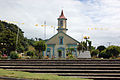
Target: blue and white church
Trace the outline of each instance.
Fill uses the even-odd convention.
[[[57,32],[58,30],[57,34],[56,34],[46,41],[47,47],[46,51],[44,51],[44,56],[48,56],[50,58],[54,57],[59,58],[66,58],[67,48],[73,48],[76,50],[72,53],[76,58],[79,54],[79,52],[77,50],[77,45],[79,42],[70,36],[65,33],[68,31],[67,26],[67,19],[64,15],[63,10],[62,10],[61,14],[57,20],[58,20],[58,27]]]

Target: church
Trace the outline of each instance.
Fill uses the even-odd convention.
[[[66,58],[67,49],[70,48],[74,48],[74,52],[71,54],[74,55],[76,58],[79,54],[79,52],[77,50],[77,45],[79,42],[70,36],[65,33],[68,31],[67,26],[67,19],[64,15],[63,10],[62,10],[61,14],[57,20],[58,20],[58,27],[57,32],[58,30],[57,34],[56,34],[46,41],[47,47],[46,52],[45,50],[43,55],[46,56],[48,56],[50,58],[54,57],[59,58]]]

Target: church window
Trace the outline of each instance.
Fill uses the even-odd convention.
[[[60,21],[60,26],[63,26],[63,21]]]
[[[59,37],[59,44],[63,45],[63,37],[61,37],[63,36]]]

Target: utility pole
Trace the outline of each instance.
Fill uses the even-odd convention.
[[[112,42],[107,42],[109,46],[110,46]]]
[[[19,27],[21,24],[25,24],[23,23],[18,23],[18,26],[16,27],[18,27],[16,40],[16,54],[17,52],[17,48],[19,36]]]
[[[18,27],[16,40],[16,54],[17,52],[17,47],[19,34],[19,27]]]
[[[46,21],[44,21],[44,39],[46,39]]]

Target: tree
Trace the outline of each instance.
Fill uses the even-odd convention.
[[[26,55],[27,53],[27,56],[34,56],[36,54],[32,51],[27,51]]]
[[[99,58],[110,58],[112,56],[106,53],[106,49],[105,49],[103,50],[99,53]]]
[[[114,58],[118,57],[118,56],[120,53],[120,47],[118,46],[109,46],[109,47],[100,52],[99,57],[108,58],[114,57]]]
[[[32,37],[31,39],[27,39],[29,45],[34,46],[35,41]]]
[[[23,32],[19,27],[18,29],[17,25],[11,24],[6,22],[0,21],[0,49],[1,51],[4,47],[7,51],[6,52],[9,56],[10,54],[11,53],[9,52],[14,51],[21,46],[23,46],[22,42],[24,39]],[[17,37],[16,39],[18,31],[18,30],[19,28],[19,32],[18,36],[19,34],[19,39],[18,40],[16,45],[16,43]]]
[[[83,41],[80,43],[82,46],[82,51],[83,51],[87,50],[87,46],[85,41]]]
[[[87,40],[91,38],[88,36],[84,36],[84,38],[86,41],[85,46],[87,51],[88,49],[88,48],[87,44],[89,40]],[[89,44],[91,44],[90,42]]]
[[[89,45],[89,50],[90,52],[92,47],[91,44],[92,46],[92,41],[87,40]]]
[[[76,50],[73,48],[67,48],[67,52],[72,55],[72,53]]]
[[[77,49],[79,52],[80,55],[80,52],[83,48],[82,44],[79,43],[78,47],[77,45]]]
[[[110,55],[110,57],[118,57],[118,56],[120,53],[120,47],[118,46],[110,46],[106,49],[106,53]]]
[[[43,40],[39,41],[36,41],[34,45],[35,48],[38,52],[39,59],[42,58],[42,51],[45,51],[46,50],[46,46],[45,41],[41,41]]]
[[[16,50],[20,53],[23,53],[25,49],[22,45],[21,47],[20,47]]]
[[[92,50],[91,52],[91,56],[94,57],[95,56],[96,58],[99,53],[99,50],[95,49],[97,50]]]
[[[0,49],[5,48],[7,50],[8,56],[10,52],[15,50],[16,48],[16,34],[15,34],[9,30],[4,30],[3,32],[2,30],[2,35],[0,37],[0,41],[2,42],[0,42],[2,46],[0,48]],[[2,44],[3,44],[4,45],[2,45]]]
[[[19,57],[17,53],[13,51],[10,53],[10,58],[13,59],[18,59]]]
[[[100,52],[104,50],[105,48],[106,50],[106,47],[101,45],[102,46],[98,46],[97,48]]]

